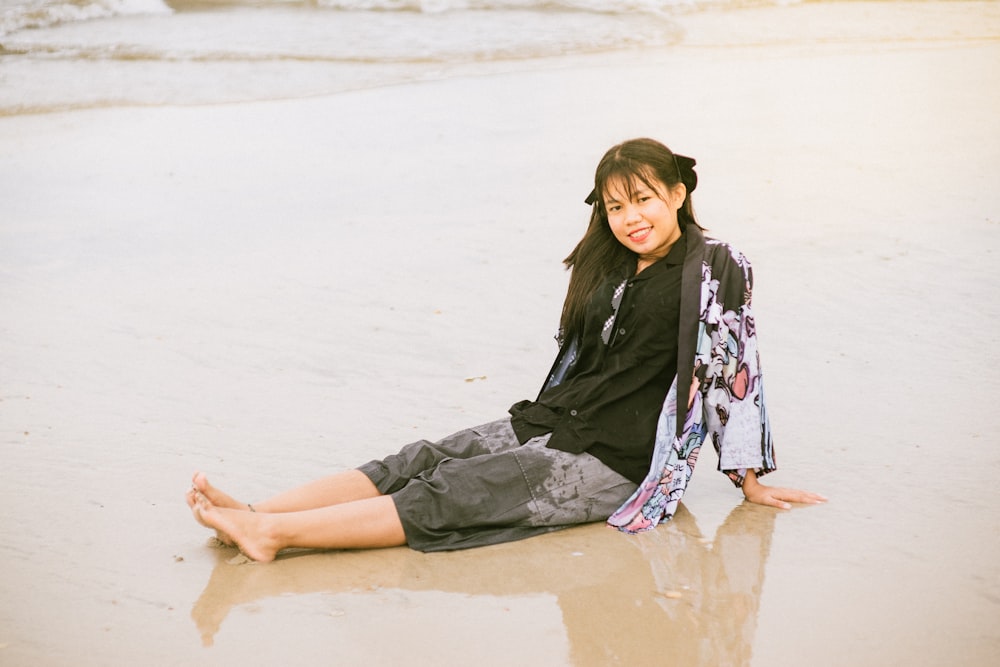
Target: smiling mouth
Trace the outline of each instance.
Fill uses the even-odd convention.
[[[632,232],[628,234],[629,239],[635,242],[640,242],[646,239],[652,231],[652,227],[647,227]]]

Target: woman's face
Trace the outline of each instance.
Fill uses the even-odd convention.
[[[687,190],[682,183],[671,188],[650,177],[648,185],[636,177],[631,189],[623,179],[613,179],[608,182],[604,194],[604,204],[610,228],[618,241],[638,255],[638,272],[664,257],[681,235],[677,212],[683,204]]]

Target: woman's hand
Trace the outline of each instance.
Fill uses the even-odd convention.
[[[818,494],[801,490],[767,486],[760,483],[757,479],[755,472],[751,470],[747,470],[742,487],[746,499],[751,502],[783,509],[791,509],[791,503],[818,504],[826,502],[826,498]]]

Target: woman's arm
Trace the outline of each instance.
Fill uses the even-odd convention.
[[[791,509],[791,503],[819,504],[827,501],[826,497],[818,494],[801,490],[767,486],[760,483],[754,470],[748,469],[745,474],[742,486],[743,493],[748,501],[759,504],[771,506],[783,509]]]

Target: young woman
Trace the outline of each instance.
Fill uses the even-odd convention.
[[[709,434],[719,455],[719,467],[751,502],[788,509],[791,503],[820,503],[826,499],[811,492],[762,485],[757,479],[775,468],[751,307],[752,274],[749,261],[729,245],[705,237],[695,219],[690,196],[698,183],[693,161],[650,139],[635,139],[609,149],[597,167],[594,189],[586,201],[592,207],[589,229],[565,262],[572,271],[561,320],[559,353],[537,400],[517,402],[503,419],[457,433],[437,442],[419,441],[386,458],[308,484],[254,505],[238,502],[196,473],[186,499],[196,519],[255,560],[271,561],[282,548],[347,549],[406,545],[422,551],[458,549],[514,540],[578,524],[603,520],[625,532],[643,531],[672,518],[693,471],[702,444]]]

